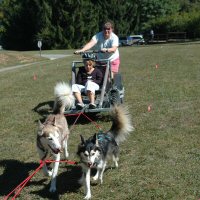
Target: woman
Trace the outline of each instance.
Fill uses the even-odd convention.
[[[81,49],[74,52],[77,54],[83,52],[84,52],[90,49],[91,49],[94,45],[96,50],[101,51],[97,56],[97,59],[109,59],[111,63],[112,78],[115,73],[118,73],[119,69],[120,62],[118,46],[119,46],[119,39],[117,35],[112,31],[114,31],[114,27],[112,22],[108,21],[107,22],[103,24],[103,30],[92,37],[92,39]]]

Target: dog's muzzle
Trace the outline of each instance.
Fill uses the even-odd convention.
[[[89,168],[96,167],[97,167],[98,163],[96,162],[93,163],[89,162],[88,161],[87,165]]]
[[[94,165],[90,162],[88,162],[87,165],[89,168],[92,168],[93,166]]]
[[[53,153],[57,154],[61,152],[61,150],[59,149],[54,149],[49,145],[48,145],[50,149],[51,149]]]

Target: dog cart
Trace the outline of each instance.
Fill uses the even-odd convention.
[[[92,113],[109,112],[114,104],[121,104],[123,103],[124,95],[124,88],[122,84],[122,78],[120,73],[115,74],[114,78],[112,78],[111,74],[111,70],[110,61],[107,59],[100,59],[102,60],[95,59],[95,63],[96,63],[95,67],[98,67],[101,71],[104,77],[99,90],[95,92],[95,104],[98,106],[94,109],[89,109],[89,102],[90,104],[88,97],[84,93],[80,94],[82,95],[83,102],[86,106],[81,110],[76,109],[76,101],[74,106],[67,110],[65,110],[65,114],[74,114],[82,112],[87,113]],[[83,67],[84,65],[83,60],[81,61],[73,61],[71,70],[72,70],[71,84],[75,84],[76,83],[76,79],[79,67]],[[88,52],[82,53],[83,58],[85,53],[88,56],[94,57],[95,56],[97,52],[92,51]]]

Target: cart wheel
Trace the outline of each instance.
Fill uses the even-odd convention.
[[[120,95],[118,90],[111,90],[110,95],[110,100],[112,105],[117,104],[121,104],[121,102]]]
[[[115,73],[114,80],[114,85],[120,90],[122,90],[123,87],[122,82],[122,78],[121,74],[117,73],[116,75]]]
[[[108,101],[104,101],[103,104],[103,106],[101,107],[105,108],[109,108],[110,107],[110,103]]]

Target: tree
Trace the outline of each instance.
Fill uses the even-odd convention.
[[[36,48],[37,34],[40,30],[45,30],[45,27],[47,27],[51,28],[51,24],[48,20],[48,16],[44,16],[50,12],[43,12],[42,7],[44,9],[46,5],[46,10],[48,9],[47,5],[44,1],[36,0],[23,0],[19,1],[13,0],[4,0],[2,4],[3,8],[4,17],[6,17],[2,20],[2,24],[5,30],[5,31],[2,36],[2,38],[3,46],[7,49],[27,50]]]
[[[125,35],[143,33],[149,32],[152,27],[156,31],[165,31],[170,30],[169,23],[164,20],[181,13],[181,12],[185,12],[189,15],[194,12],[198,11],[200,7],[200,0],[125,0],[75,0],[77,1],[69,0],[15,0],[5,0],[0,3],[3,17],[0,16],[1,21],[0,24],[1,37],[4,48],[8,49],[25,50],[37,49],[37,39],[43,39],[43,49],[72,48],[79,48],[93,36],[97,32],[101,30],[103,21],[112,20],[115,24],[115,32],[119,35]],[[197,26],[198,17],[193,17],[196,19],[187,23],[192,23],[191,27],[187,24],[186,28]],[[170,19],[179,20],[179,18],[175,17]]]

